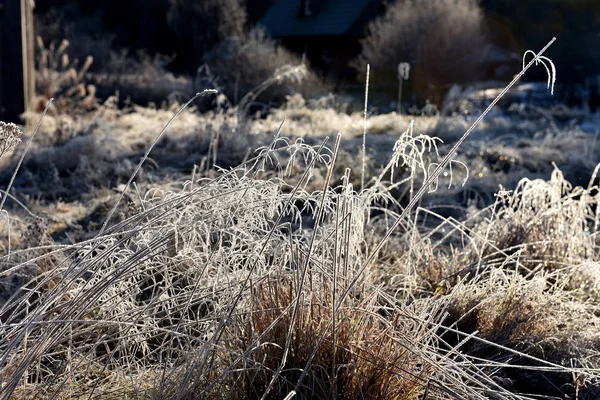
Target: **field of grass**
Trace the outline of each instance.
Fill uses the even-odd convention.
[[[0,160],[0,182],[5,189],[18,169],[1,215],[0,230],[0,399],[451,399],[600,399],[600,271],[597,137],[600,117],[559,106],[544,108],[528,105],[492,110],[462,144],[477,116],[407,116],[394,113],[364,115],[333,96],[312,101],[294,95],[281,107],[255,118],[237,107],[219,107],[201,113],[202,103],[219,95],[206,93],[185,109],[176,102],[161,107],[119,106],[116,97],[87,108],[77,104],[49,109],[20,164],[32,132],[27,131],[14,151],[9,148]],[[3,147],[15,128],[1,126]]]

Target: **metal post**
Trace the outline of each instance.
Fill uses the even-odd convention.
[[[398,114],[402,114],[402,105],[401,107],[402,97],[403,80],[400,76],[399,79],[399,86],[397,104],[397,112]]]
[[[402,105],[401,107],[402,97],[403,81],[409,79],[410,69],[410,64],[405,62],[399,63],[398,68],[398,72],[399,88],[398,92],[397,111],[398,114],[402,114]]]

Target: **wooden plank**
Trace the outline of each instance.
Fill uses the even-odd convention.
[[[35,44],[33,18],[33,12],[35,5],[33,0],[21,0],[22,6],[22,30],[23,52],[23,64],[24,86],[24,111],[31,111],[34,105],[35,97],[35,55],[34,46]],[[25,121],[30,129],[34,122],[30,117]]]
[[[0,121],[4,120],[5,111],[4,102],[5,92],[3,83],[5,74],[4,71],[6,62],[4,55],[4,43],[5,29],[4,24],[6,9],[4,5],[5,0],[0,0]]]
[[[20,115],[34,103],[35,87],[33,37],[33,5],[31,0],[0,0],[0,120],[18,123],[22,122]]]

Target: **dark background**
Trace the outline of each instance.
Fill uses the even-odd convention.
[[[168,17],[170,8],[178,1],[190,4],[208,4],[211,0],[73,0],[37,0],[35,9],[36,29],[46,43],[59,43],[62,38],[70,37],[72,56],[82,60],[89,54],[95,58],[90,72],[102,72],[103,63],[114,54],[113,50],[127,49],[129,55],[142,54],[162,57],[155,64],[173,73],[194,77],[198,67],[204,63],[207,56],[217,58],[229,51],[227,42],[222,35],[215,41],[193,40],[190,29],[178,29]],[[507,72],[499,81],[508,81],[520,70],[522,56],[526,50],[538,51],[554,36],[557,40],[546,54],[555,64],[558,72],[559,100],[569,105],[583,105],[581,92],[586,92],[591,106],[594,111],[600,98],[600,0],[481,0],[479,4],[483,10],[490,43],[513,57]],[[361,40],[365,35],[368,23],[384,13],[387,5],[386,0],[370,0],[361,15],[346,33],[333,37],[304,36],[272,38],[299,57],[307,60],[311,69],[324,78],[328,86],[324,86],[322,92],[346,93],[358,98],[364,89],[364,76],[356,66],[356,58],[361,52]],[[237,97],[237,92],[244,93],[273,73],[273,65],[262,65],[263,72],[254,78],[249,78],[246,86],[238,87],[237,76],[231,73],[231,64],[225,64],[217,73],[229,87],[228,98]],[[224,2],[241,4],[246,14],[246,31],[259,24],[277,0],[222,0]],[[411,75],[411,81],[407,82],[403,99],[408,107],[412,104],[424,104],[428,99],[439,105],[449,85],[432,92],[417,86]],[[396,75],[385,76],[375,68],[375,78],[371,82],[378,97],[372,100],[380,104],[390,104],[396,99]],[[523,81],[545,81],[547,77],[545,68],[530,68]],[[485,71],[472,81],[499,80]],[[335,0],[310,0],[314,4],[334,4]],[[132,67],[119,69],[118,74],[135,73]],[[100,97],[105,97],[114,89],[104,90],[98,85]],[[303,0],[278,0],[299,3],[295,7],[301,9]],[[364,4],[364,0],[344,0],[348,3]],[[153,102],[164,96],[162,92],[152,98]],[[267,56],[262,56],[253,62],[262,62]],[[426,75],[422,81],[427,83],[432,80]],[[245,68],[237,64],[233,69]],[[245,39],[237,39],[243,45]]]
[[[598,74],[600,70],[600,1],[594,0],[483,0],[481,4],[485,11],[495,40],[501,45],[515,51],[523,51],[527,49],[539,49],[555,35],[558,39],[550,52],[561,74],[561,82],[580,82],[585,76]],[[53,8],[57,9],[69,6],[67,14],[70,18],[95,17],[98,24],[89,29],[100,29],[107,33],[114,35],[114,46],[135,49],[144,48],[151,53],[176,54],[176,58],[171,63],[170,68],[179,72],[187,69],[193,57],[180,45],[184,41],[167,25],[166,16],[169,6],[169,0],[37,0],[35,13],[39,16],[46,14]],[[246,0],[246,6],[250,24],[258,22],[264,13],[269,7],[273,0]],[[356,43],[349,39],[348,46],[356,48]],[[544,75],[539,73],[540,79]]]

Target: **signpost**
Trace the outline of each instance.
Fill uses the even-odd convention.
[[[406,62],[402,62],[404,63],[399,63],[398,68],[398,74],[399,86],[398,95],[397,110],[398,114],[402,114],[402,105],[401,107],[402,97],[403,81],[409,79],[410,69],[410,64]]]
[[[35,94],[34,47],[33,14],[34,0],[0,0],[0,121],[20,123],[22,113],[29,109],[33,102]]]

